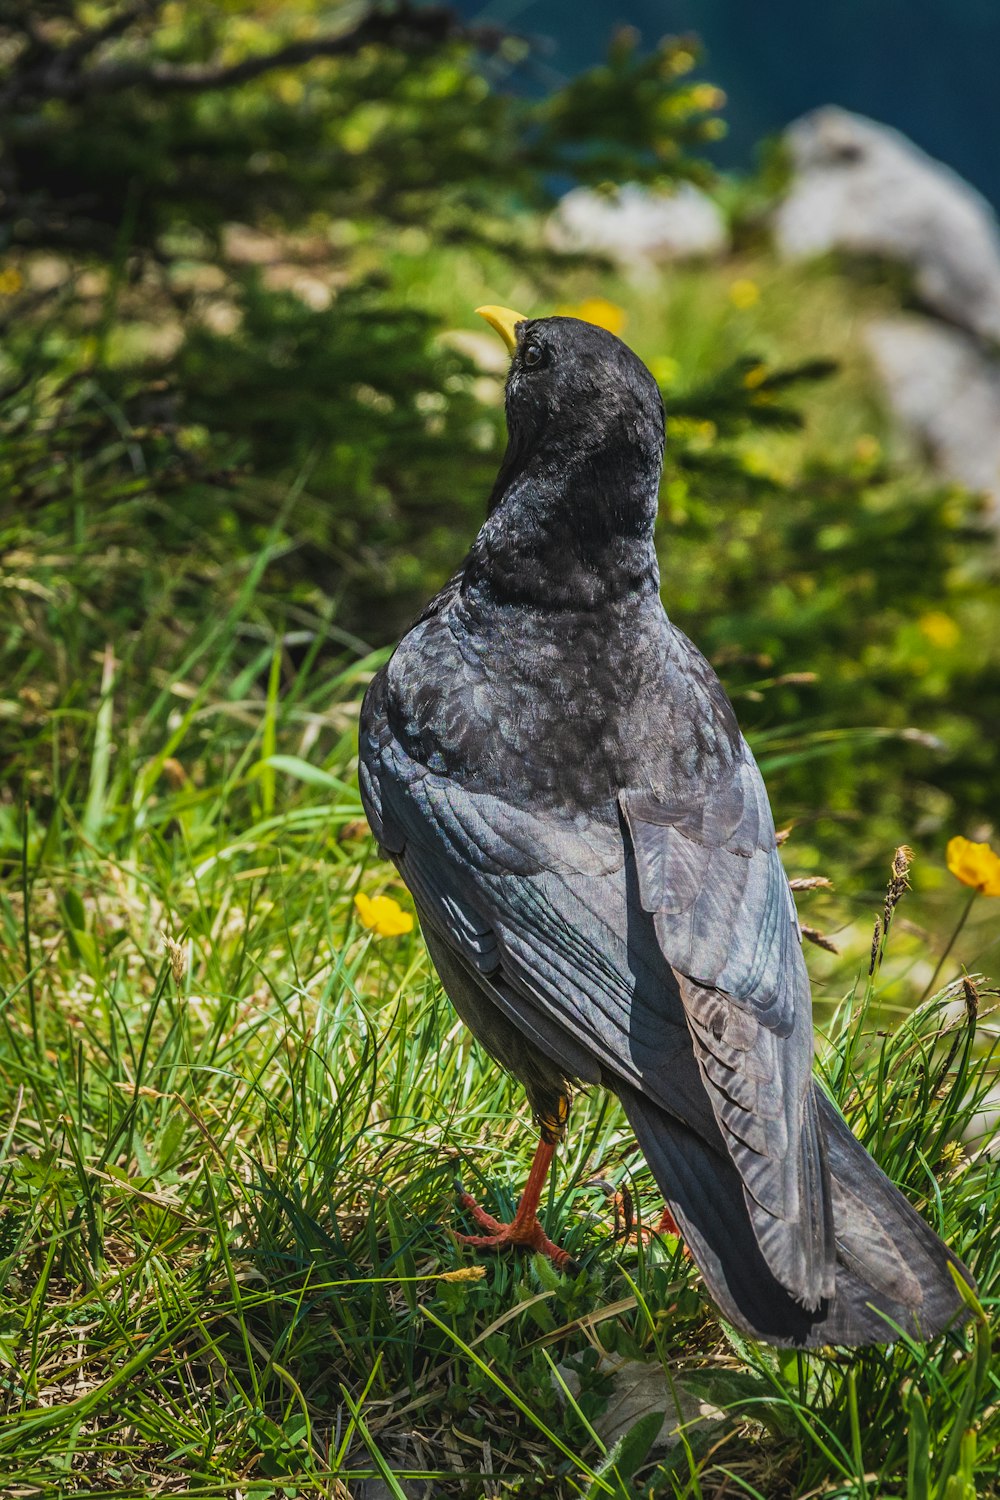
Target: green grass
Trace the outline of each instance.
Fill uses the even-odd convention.
[[[886,1034],[876,1025],[882,977],[857,986],[829,1021],[820,1070],[866,1144],[974,1270],[982,1300],[965,1332],[927,1347],[782,1357],[727,1330],[704,1299],[696,1273],[676,1247],[623,1245],[593,1178],[630,1184],[644,1221],[656,1221],[657,1197],[616,1105],[598,1094],[579,1098],[546,1208],[546,1226],[583,1265],[576,1280],[558,1278],[545,1263],[482,1260],[450,1239],[458,1177],[501,1214],[510,1213],[534,1142],[519,1092],[470,1041],[440,991],[417,933],[377,940],[357,923],[354,892],[405,894],[363,828],[354,772],[354,721],[372,659],[347,665],[319,615],[291,646],[265,590],[268,550],[213,577],[201,628],[163,632],[176,600],[162,578],[160,606],[35,712],[18,778],[6,782],[0,808],[0,1490],[10,1495],[364,1496],[364,1476],[382,1477],[391,1495],[898,1497],[957,1500],[988,1492],[1000,1466],[1000,1374],[988,1328],[1000,1287],[1000,1170],[968,1138],[995,1077],[996,1030],[984,981],[976,1009],[956,983]],[[646,1456],[654,1422],[640,1422],[609,1456],[594,1433],[611,1388],[599,1356],[648,1360],[723,1412],[713,1426],[692,1428],[666,1458]],[[43,650],[52,619],[27,606],[22,651]],[[568,1399],[554,1369],[576,1368],[580,1394]]]
[[[659,1218],[657,1194],[614,1100],[580,1096],[544,1209],[546,1228],[583,1266],[577,1279],[559,1279],[545,1262],[481,1259],[451,1239],[459,1180],[500,1216],[510,1216],[535,1142],[520,1093],[471,1042],[440,990],[417,932],[380,940],[358,923],[353,894],[385,892],[410,905],[393,871],[378,861],[362,817],[355,772],[357,706],[377,658],[339,627],[329,590],[288,564],[313,542],[300,513],[309,473],[261,486],[251,523],[196,500],[208,477],[183,433],[134,427],[95,374],[0,398],[0,479],[13,502],[0,520],[3,598],[11,625],[0,644],[0,746],[9,758],[0,789],[0,1477],[0,1495],[397,1496],[753,1496],[964,1500],[990,1491],[1000,1473],[999,1369],[988,1332],[1000,1289],[1000,1170],[984,1148],[997,1084],[997,1029],[989,980],[964,991],[960,966],[996,966],[993,903],[979,899],[940,977],[947,987],[915,1009],[965,903],[938,856],[954,804],[891,772],[899,727],[787,710],[778,666],[734,685],[782,822],[797,823],[785,855],[791,875],[832,874],[838,889],[801,895],[802,919],[837,936],[838,956],[810,948],[823,1076],[861,1138],[977,1275],[981,1302],[965,1331],[928,1347],[782,1357],[727,1330],[704,1298],[696,1271],[673,1243],[624,1244],[598,1180],[629,1189],[644,1224]],[[684,389],[750,350],[781,366],[807,351],[838,357],[845,373],[803,399],[811,422],[804,437],[762,430],[747,437],[769,465],[797,467],[866,439],[891,444],[863,367],[856,308],[880,309],[883,292],[852,288],[827,269],[792,273],[751,252],[718,266],[673,270],[656,293],[603,279],[643,354],[675,358]],[[980,737],[996,635],[981,596],[956,596],[964,676],[927,666],[911,601],[901,593],[890,686],[920,678],[969,738]],[[483,299],[540,309],[594,290],[588,276],[499,286],[473,256],[393,254],[392,277],[455,327]],[[616,1359],[661,1369],[664,1409],[677,1389],[719,1410],[664,1455],[649,1452],[660,1415],[641,1416],[609,1452],[600,1437]],[[868,871],[891,857],[884,829],[924,847],[876,975],[867,977],[872,924],[883,900]],[[664,568],[668,604],[694,567],[710,581],[720,553],[713,523],[674,547],[685,518],[668,483]],[[836,808],[814,792],[809,769],[847,748]],[[877,823],[857,810],[860,773],[884,778]],[[755,508],[735,499],[732,543],[754,549]],[[699,640],[724,603],[734,619],[748,606],[703,588]],[[753,308],[735,309],[725,291],[739,277],[763,288]],[[864,604],[839,598],[845,564],[818,633]]]

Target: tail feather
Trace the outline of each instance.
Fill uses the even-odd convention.
[[[813,1310],[802,1306],[772,1274],[757,1242],[739,1174],[721,1140],[709,1142],[637,1093],[623,1088],[621,1099],[639,1144],[713,1298],[727,1319],[747,1333],[779,1346],[810,1347],[824,1344],[861,1345],[891,1342],[899,1329],[922,1340],[963,1319],[964,1304],[949,1270],[950,1264],[974,1287],[971,1275],[863,1149],[832,1104],[817,1090],[818,1113],[830,1174],[837,1261],[834,1293]]]

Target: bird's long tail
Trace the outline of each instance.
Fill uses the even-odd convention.
[[[961,1320],[964,1305],[948,1265],[953,1266],[974,1287],[971,1275],[868,1155],[829,1100],[817,1091],[829,1165],[837,1255],[835,1295],[813,1312],[800,1305],[770,1272],[756,1241],[745,1202],[742,1181],[722,1142],[710,1143],[640,1095],[624,1088],[620,1096],[639,1144],[711,1294],[723,1315],[739,1328],[770,1343],[806,1348],[823,1344],[862,1345],[892,1341],[900,1328],[915,1338],[926,1338]]]

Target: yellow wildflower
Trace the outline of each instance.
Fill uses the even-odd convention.
[[[621,335],[627,321],[627,315],[624,309],[615,303],[600,297],[584,299],[580,304],[560,306],[557,310],[559,314],[579,319],[605,329],[615,335]]]
[[[386,937],[402,935],[412,930],[414,923],[413,916],[404,911],[393,898],[383,895],[372,897],[359,891],[353,899],[361,922],[378,936]]]
[[[0,296],[11,296],[20,291],[23,285],[23,278],[17,267],[9,266],[0,271]]]
[[[756,282],[748,278],[739,278],[730,285],[728,295],[733,306],[740,310],[746,310],[754,306],[760,300],[760,289]]]
[[[946,851],[946,860],[949,871],[962,883],[985,895],[1000,897],[1000,858],[988,844],[970,841],[958,835],[949,841]]]
[[[918,622],[920,630],[932,644],[943,649],[953,648],[960,640],[960,631],[956,622],[948,615],[940,611],[929,611],[920,617]]]

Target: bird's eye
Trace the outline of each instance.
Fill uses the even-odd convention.
[[[535,367],[540,364],[543,358],[543,349],[538,343],[530,342],[525,345],[522,356],[524,365],[529,368]]]

